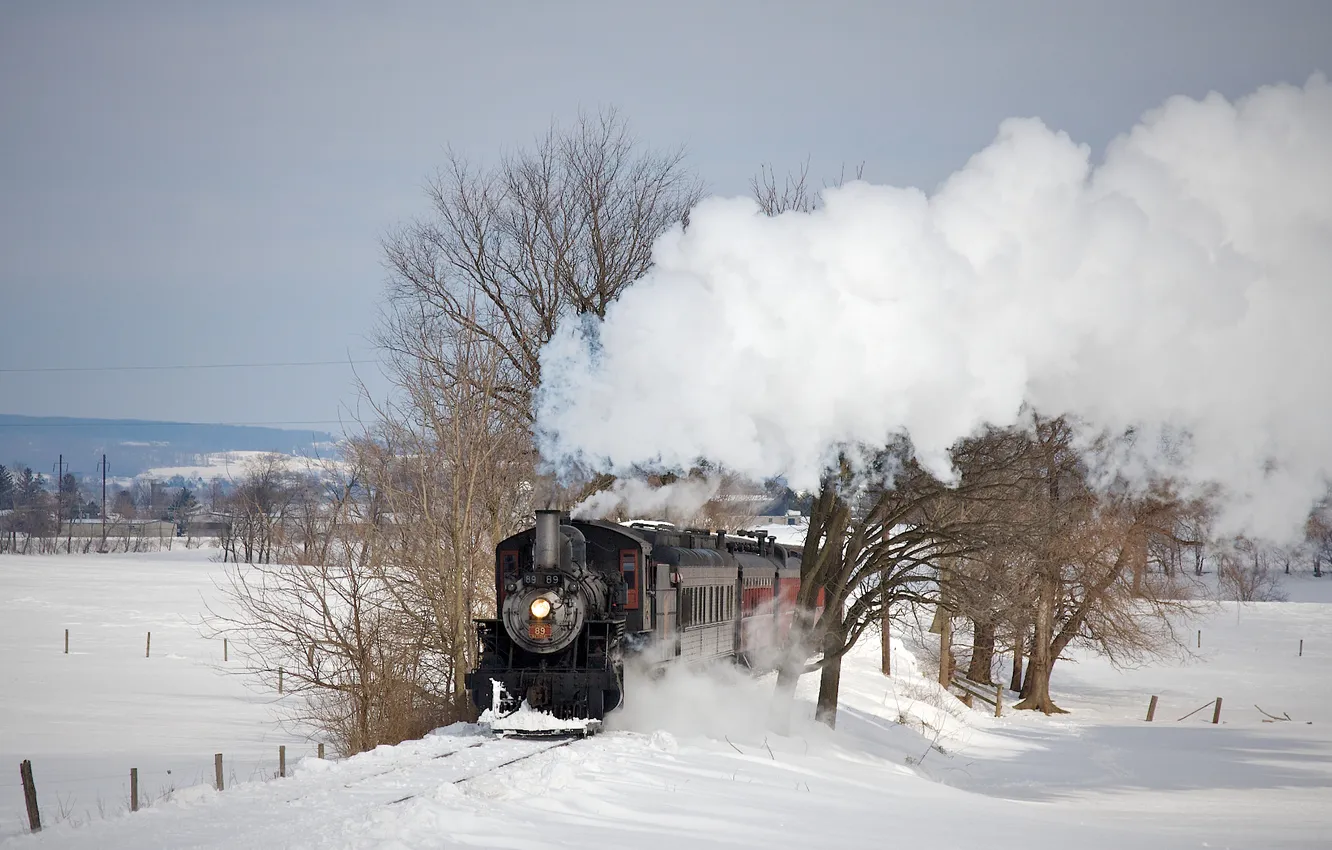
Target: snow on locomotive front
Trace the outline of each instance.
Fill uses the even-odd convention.
[[[497,619],[476,620],[480,649],[477,668],[464,680],[474,703],[482,711],[493,708],[502,713],[517,709],[525,700],[530,707],[564,719],[583,718],[599,719],[620,704],[623,678],[619,644],[625,628],[625,583],[617,558],[623,542],[599,541],[604,529],[589,527],[593,551],[614,550],[612,558],[589,557],[589,541],[584,532],[552,511],[537,511],[536,525],[501,542],[496,551]]]

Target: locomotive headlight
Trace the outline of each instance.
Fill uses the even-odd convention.
[[[550,601],[545,598],[537,598],[530,604],[530,613],[533,618],[538,619],[543,619],[549,616],[552,607]]]

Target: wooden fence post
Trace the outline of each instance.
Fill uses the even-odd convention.
[[[283,692],[283,683],[284,671],[282,667],[278,667],[278,672],[277,689],[280,696]]]
[[[215,782],[216,788],[219,792],[224,790],[223,763],[223,754],[217,753],[215,756]]]
[[[1200,648],[1201,646],[1201,630],[1198,630],[1197,635],[1197,647]]]
[[[1300,639],[1299,644],[1299,652],[1298,657],[1302,657],[1303,641],[1303,639]]]
[[[228,662],[228,643],[227,638],[224,638],[224,662]]]
[[[317,748],[317,752],[318,758],[322,760],[325,758],[325,746],[323,743],[319,743]]]
[[[1216,697],[1215,706],[1212,724],[1219,724],[1219,720],[1222,706],[1222,698]]]
[[[138,779],[137,768],[130,768],[130,786],[131,808],[131,812],[137,812],[139,808],[138,785]]]
[[[69,654],[69,629],[66,628],[64,631],[64,654]]]
[[[151,634],[150,630],[147,634],[145,649],[145,656],[146,658],[150,657],[151,639]]]
[[[1002,705],[1003,685],[996,685],[995,704],[995,717],[997,718],[1002,717]]]
[[[31,760],[23,760],[20,766],[20,770],[30,831],[35,833],[41,830],[41,823],[34,778],[33,777]]]
[[[1158,695],[1152,695],[1150,699],[1149,705],[1146,718],[1146,722],[1152,722],[1153,720],[1158,701]]]
[[[279,745],[279,776],[284,779],[286,775],[286,760],[285,745]]]

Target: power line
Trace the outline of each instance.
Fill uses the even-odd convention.
[[[12,374],[17,373],[93,372],[189,370],[300,367],[334,366],[383,363],[378,359],[353,360],[303,361],[297,362],[232,363],[162,365],[149,365],[50,367],[0,368],[0,373]]]
[[[281,421],[189,423],[158,421],[132,421],[101,420],[92,422],[0,422],[0,428],[36,428],[81,427],[113,429],[131,427],[171,427],[196,425],[206,427],[269,427],[299,425],[326,425],[347,424],[342,420],[297,420]]]

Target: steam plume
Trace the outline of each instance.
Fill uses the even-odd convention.
[[[1094,165],[1089,148],[1031,118],[1005,121],[995,140],[934,192],[857,183],[826,191],[820,211],[766,218],[746,199],[706,199],[691,215],[690,228],[666,233],[655,246],[653,271],[629,289],[601,323],[566,322],[543,352],[544,383],[536,405],[544,455],[618,470],[643,461],[685,468],[702,456],[757,479],[784,473],[795,486],[813,486],[834,445],[883,442],[891,433],[909,432],[923,464],[949,477],[948,447],[986,424],[1013,425],[1024,402],[1049,415],[1072,414],[1097,429],[1137,428],[1140,438],[1117,460],[1119,471],[1138,478],[1167,473],[1196,484],[1217,483],[1226,494],[1222,525],[1272,537],[1289,536],[1332,476],[1332,87],[1318,74],[1302,86],[1269,86],[1233,103],[1219,96],[1171,99],[1109,145],[1103,163]],[[1159,436],[1185,435],[1164,452]]]
[[[715,477],[681,479],[656,488],[637,479],[619,479],[609,489],[593,494],[570,510],[572,517],[586,519],[602,518],[619,509],[639,517],[656,518],[669,515],[687,518],[694,516],[718,492],[721,481]]]

